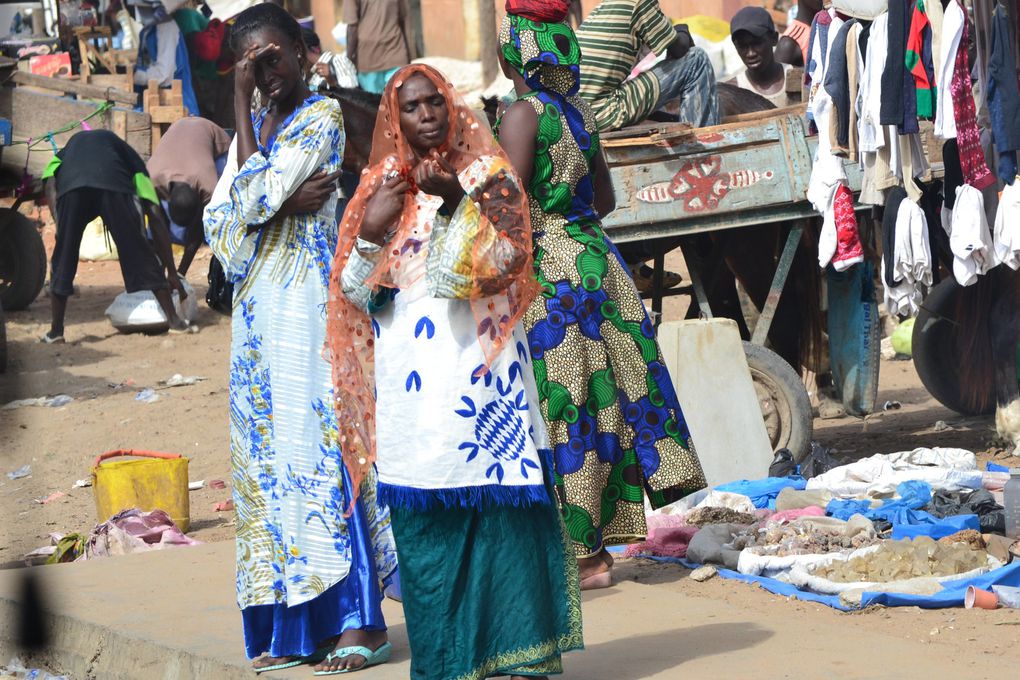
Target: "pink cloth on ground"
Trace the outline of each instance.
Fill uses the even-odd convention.
[[[790,521],[802,517],[812,517],[825,516],[826,513],[824,509],[818,506],[809,506],[804,508],[787,510],[775,513],[768,518],[769,522],[782,521]]]
[[[666,526],[657,528],[650,528],[647,538],[643,543],[628,545],[624,554],[627,558],[645,555],[651,555],[682,558],[686,556],[688,546],[692,537],[700,530],[697,526]]]
[[[97,557],[128,554],[169,547],[197,545],[199,541],[190,538],[184,534],[164,511],[158,510],[143,512],[136,508],[121,512],[94,528],[86,544],[85,554],[78,559],[91,559]]]

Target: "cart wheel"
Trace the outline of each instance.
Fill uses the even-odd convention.
[[[966,404],[962,398],[961,379],[957,369],[963,359],[963,351],[959,345],[956,329],[955,311],[958,297],[975,294],[972,289],[961,287],[953,278],[947,278],[932,288],[924,300],[913,326],[911,353],[914,365],[924,387],[934,398],[949,409],[968,416],[989,414],[993,412],[996,404],[994,383],[987,386],[987,395],[976,407]]]
[[[0,208],[0,306],[9,311],[25,309],[39,294],[43,287],[47,270],[46,254],[42,239],[34,224],[27,217],[8,208]]]
[[[810,402],[805,386],[793,368],[781,357],[765,347],[744,341],[743,346],[773,452],[785,447],[790,450],[795,460],[800,461],[809,453],[813,424]]]

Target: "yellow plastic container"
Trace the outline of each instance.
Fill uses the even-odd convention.
[[[188,458],[175,454],[136,450],[117,450],[102,454],[96,458],[92,472],[93,490],[99,522],[104,522],[114,515],[126,509],[137,508],[146,512],[156,509],[164,510],[184,533],[188,531],[190,520]],[[142,459],[111,461],[107,459],[131,455]]]

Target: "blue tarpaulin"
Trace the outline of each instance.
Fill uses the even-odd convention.
[[[932,595],[913,595],[873,591],[864,592],[861,601],[861,608],[873,605],[894,606],[915,606],[923,608],[941,608],[962,606],[967,587],[971,585],[989,591],[992,585],[1002,585],[1020,587],[1020,562],[1015,562],[978,576],[944,583],[942,591]],[[843,611],[854,610],[845,606],[836,595],[825,595],[799,589],[792,585],[769,577],[747,575],[734,571],[720,568],[717,573],[724,578],[755,584],[772,593],[805,601],[816,602]],[[680,558],[650,556],[646,558],[656,561],[679,564],[689,569],[702,566]]]
[[[744,480],[727,483],[714,488],[719,491],[741,494],[749,497],[755,508],[775,510],[775,500],[782,489],[789,487],[798,490],[806,489],[806,480],[798,475],[789,477],[771,477],[758,480]]]
[[[927,536],[936,539],[967,529],[980,530],[979,517],[973,514],[952,516],[940,519],[920,509],[932,501],[932,487],[922,481],[908,481],[897,485],[897,496],[873,508],[868,500],[831,500],[826,509],[826,514],[844,520],[858,513],[872,520],[882,520],[892,524],[891,539],[896,540]],[[943,590],[933,595],[912,595],[879,591],[865,592],[861,599],[861,608],[873,605],[937,608],[961,606],[968,586],[989,590],[993,584],[1020,587],[1020,562],[1015,562],[978,576],[943,583]],[[754,480],[743,480],[716,486],[715,490],[747,495],[756,508],[775,509],[776,497],[783,488],[804,489],[807,481],[798,476]],[[841,603],[838,596],[814,593],[769,577],[747,575],[720,567],[717,572],[724,578],[756,584],[768,591],[783,596],[823,604],[838,610],[848,611],[852,609]],[[644,557],[658,562],[673,563],[692,569],[702,565],[680,558],[648,555]],[[989,462],[986,468],[991,471],[1009,470]],[[612,552],[622,551],[623,547],[613,547]]]

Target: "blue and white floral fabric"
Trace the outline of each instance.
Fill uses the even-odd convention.
[[[316,172],[333,172],[340,168],[345,140],[340,106],[334,101],[313,95],[280,126],[276,135],[238,170],[235,139],[227,165],[204,216],[207,240],[235,286],[231,352],[230,403],[230,442],[237,525],[237,601],[242,609],[268,604],[292,607],[313,600],[348,577],[352,562],[351,522],[363,514],[343,517],[349,505],[332,401],[331,367],[323,357],[328,279],[336,243],[335,196],[316,213],[276,218],[276,212],[301,183]],[[391,574],[397,564],[387,510],[377,504],[373,478],[366,479],[359,498],[374,554],[365,556],[381,579]],[[257,139],[265,116],[264,111],[254,117]]]
[[[375,336],[376,438],[380,497],[385,504],[419,509],[495,505],[520,506],[552,502],[544,484],[542,455],[548,455],[548,442],[541,414],[526,334],[519,324],[512,340],[485,372],[485,356],[478,340],[477,323],[468,300],[431,297],[455,279],[448,263],[457,263],[471,247],[471,235],[477,233],[480,213],[472,199],[505,162],[482,156],[459,174],[467,195],[452,217],[441,213],[442,199],[418,191],[415,197],[421,247],[413,260],[402,261],[399,279],[413,282],[391,296],[370,292],[363,284],[373,268],[372,256],[353,252],[342,277],[345,296],[372,313]]]

